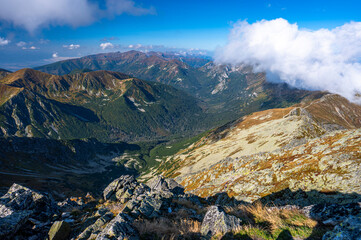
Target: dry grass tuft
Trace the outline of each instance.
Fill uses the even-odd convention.
[[[185,238],[191,238],[195,235],[200,233],[201,223],[197,221],[188,219],[172,220],[165,218],[159,218],[161,219],[147,220],[141,220],[135,221],[134,225],[138,230],[141,236],[150,236],[165,240],[176,239],[180,237]]]
[[[279,229],[283,229],[293,227],[302,227],[313,228],[317,226],[317,221],[308,218],[302,213],[297,209],[280,209],[276,207],[270,207],[263,205],[259,202],[254,203],[256,204],[248,205],[240,205],[236,207],[230,208],[225,209],[227,213],[234,215],[240,218],[245,222],[253,226],[256,226],[267,230],[272,233]]]

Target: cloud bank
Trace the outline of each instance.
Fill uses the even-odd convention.
[[[24,28],[31,32],[32,32],[41,27],[46,27],[50,25],[69,25],[75,27],[88,25],[102,18],[110,18],[125,13],[133,15],[155,14],[155,10],[152,8],[144,8],[137,6],[133,0],[106,0],[106,8],[102,9],[100,6],[89,0],[58,0],[54,1],[46,0],[0,0],[0,19],[7,21],[13,24]]]
[[[271,75],[276,75],[281,80],[295,87],[298,87],[315,90],[325,90],[342,95],[347,98],[353,101],[361,102],[355,95],[361,93],[361,22],[352,22],[330,30],[326,29],[321,29],[314,31],[299,28],[297,24],[290,24],[286,19],[276,19],[269,21],[264,20],[251,24],[244,21],[236,23],[231,31],[228,44],[216,51],[215,58],[216,62],[223,63],[239,64],[241,63],[253,65],[256,71],[265,71]]]

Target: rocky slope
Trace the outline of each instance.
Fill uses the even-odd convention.
[[[189,147],[170,157],[159,166],[154,172],[174,177],[184,186],[186,190],[203,197],[211,196],[220,192],[226,192],[239,200],[252,201],[285,189],[310,191],[315,190],[327,192],[333,192],[338,191],[346,193],[356,192],[361,193],[358,182],[360,181],[360,164],[361,158],[359,151],[361,144],[361,106],[349,102],[345,99],[337,95],[328,94],[320,99],[283,109],[273,109],[254,113],[213,131]],[[149,174],[143,178],[151,177]]]
[[[120,73],[105,71],[99,71],[60,76],[52,75],[29,69],[24,69],[8,75],[0,80],[0,123],[1,129],[0,134],[4,136],[18,136],[69,139],[94,137],[104,141],[158,139],[166,136],[202,130],[209,123],[205,121],[196,121],[195,116],[200,119],[204,117],[202,108],[198,106],[198,101],[192,97],[174,88],[158,83],[143,81]]]
[[[360,198],[354,198],[352,203],[342,205],[329,203],[316,204],[303,207],[297,205],[278,207],[265,207],[257,203],[252,205],[239,202],[224,195],[207,199],[184,193],[183,187],[173,180],[164,178],[160,176],[147,185],[137,182],[133,176],[123,175],[112,182],[104,189],[101,199],[96,200],[90,195],[78,198],[69,198],[59,202],[54,201],[50,194],[38,192],[17,184],[13,184],[5,195],[0,198],[0,239],[44,239],[55,240],[76,239],[80,240],[101,239],[222,239],[336,239],[341,235],[346,239],[356,239],[360,232],[359,226],[361,217]]]

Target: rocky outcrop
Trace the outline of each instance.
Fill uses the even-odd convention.
[[[150,189],[154,192],[158,192],[165,193],[170,192],[174,194],[184,194],[184,190],[183,186],[179,184],[173,179],[167,178],[162,177],[164,176],[157,176],[149,185]]]
[[[51,197],[44,194],[41,194],[30,189],[17,184],[13,184],[5,195],[0,198],[0,238],[10,237],[14,234],[31,218],[33,222],[35,222],[44,225],[44,222],[48,222],[51,218],[53,214],[57,213],[58,211],[57,207],[54,201]]]
[[[127,215],[122,213],[119,213],[113,220],[109,222],[102,232],[97,235],[96,240],[103,240],[114,239],[121,240],[125,239],[130,240],[135,240],[139,239],[139,236],[137,231],[131,224],[133,221],[133,219]]]
[[[328,232],[323,236],[322,240],[361,240],[361,216],[351,216],[341,223],[335,227],[332,231]]]
[[[319,204],[312,206],[311,205],[311,209],[307,215],[316,220],[326,225],[332,225],[334,226],[342,222],[351,216],[354,216],[361,215],[361,203],[359,202],[360,203],[341,204],[343,205],[337,204]]]
[[[201,233],[204,235],[214,235],[220,233],[226,233],[230,231],[234,230],[240,227],[241,225],[241,220],[234,216],[233,216],[226,214],[224,210],[219,206],[211,206],[208,210],[203,220],[201,228]]]
[[[123,175],[115,180],[107,186],[103,192],[103,198],[106,200],[117,200],[123,202],[130,200],[131,196],[134,194],[138,195],[143,193],[147,191],[149,191],[149,189],[146,185],[139,183],[135,180],[134,176],[128,175]]]

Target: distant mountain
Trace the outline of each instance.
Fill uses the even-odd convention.
[[[279,191],[289,189],[293,191],[300,189],[304,191],[316,190],[324,192],[338,191],[348,193],[361,193],[359,172],[361,158],[359,151],[361,144],[361,106],[350,102],[343,97],[333,94],[327,94],[322,97],[313,101],[309,101],[287,108],[272,109],[255,113],[223,126],[209,133],[188,147],[162,161],[159,167],[153,171],[154,176],[161,174],[169,177],[173,177],[183,185],[187,191],[203,197],[211,196],[225,191],[239,200],[253,201]]]
[[[0,80],[0,90],[1,94],[0,103],[0,134],[6,136],[17,136],[38,137],[67,139],[95,137],[104,141],[159,139],[174,134],[186,134],[191,132],[204,130],[205,122],[201,121],[203,114],[202,108],[198,106],[198,101],[185,93],[172,87],[157,83],[140,80],[121,73],[105,71],[97,71],[60,76],[52,75],[29,69],[22,69],[5,77]]]
[[[1,79],[11,73],[10,71],[3,69],[0,68],[0,79]]]
[[[71,73],[73,71],[82,71],[82,69],[93,70],[108,70],[122,72],[135,77],[146,80],[160,82],[181,89],[205,102],[211,111],[222,114],[226,120],[231,120],[243,115],[256,111],[277,107],[282,107],[289,106],[301,101],[304,97],[308,96],[311,92],[291,88],[284,84],[267,83],[265,73],[254,73],[251,67],[241,65],[239,66],[222,65],[216,64],[208,58],[196,56],[187,56],[171,53],[164,53],[154,52],[146,53],[135,51],[128,52],[118,52],[93,55],[80,58],[67,60],[35,68],[40,71],[60,75]]]

